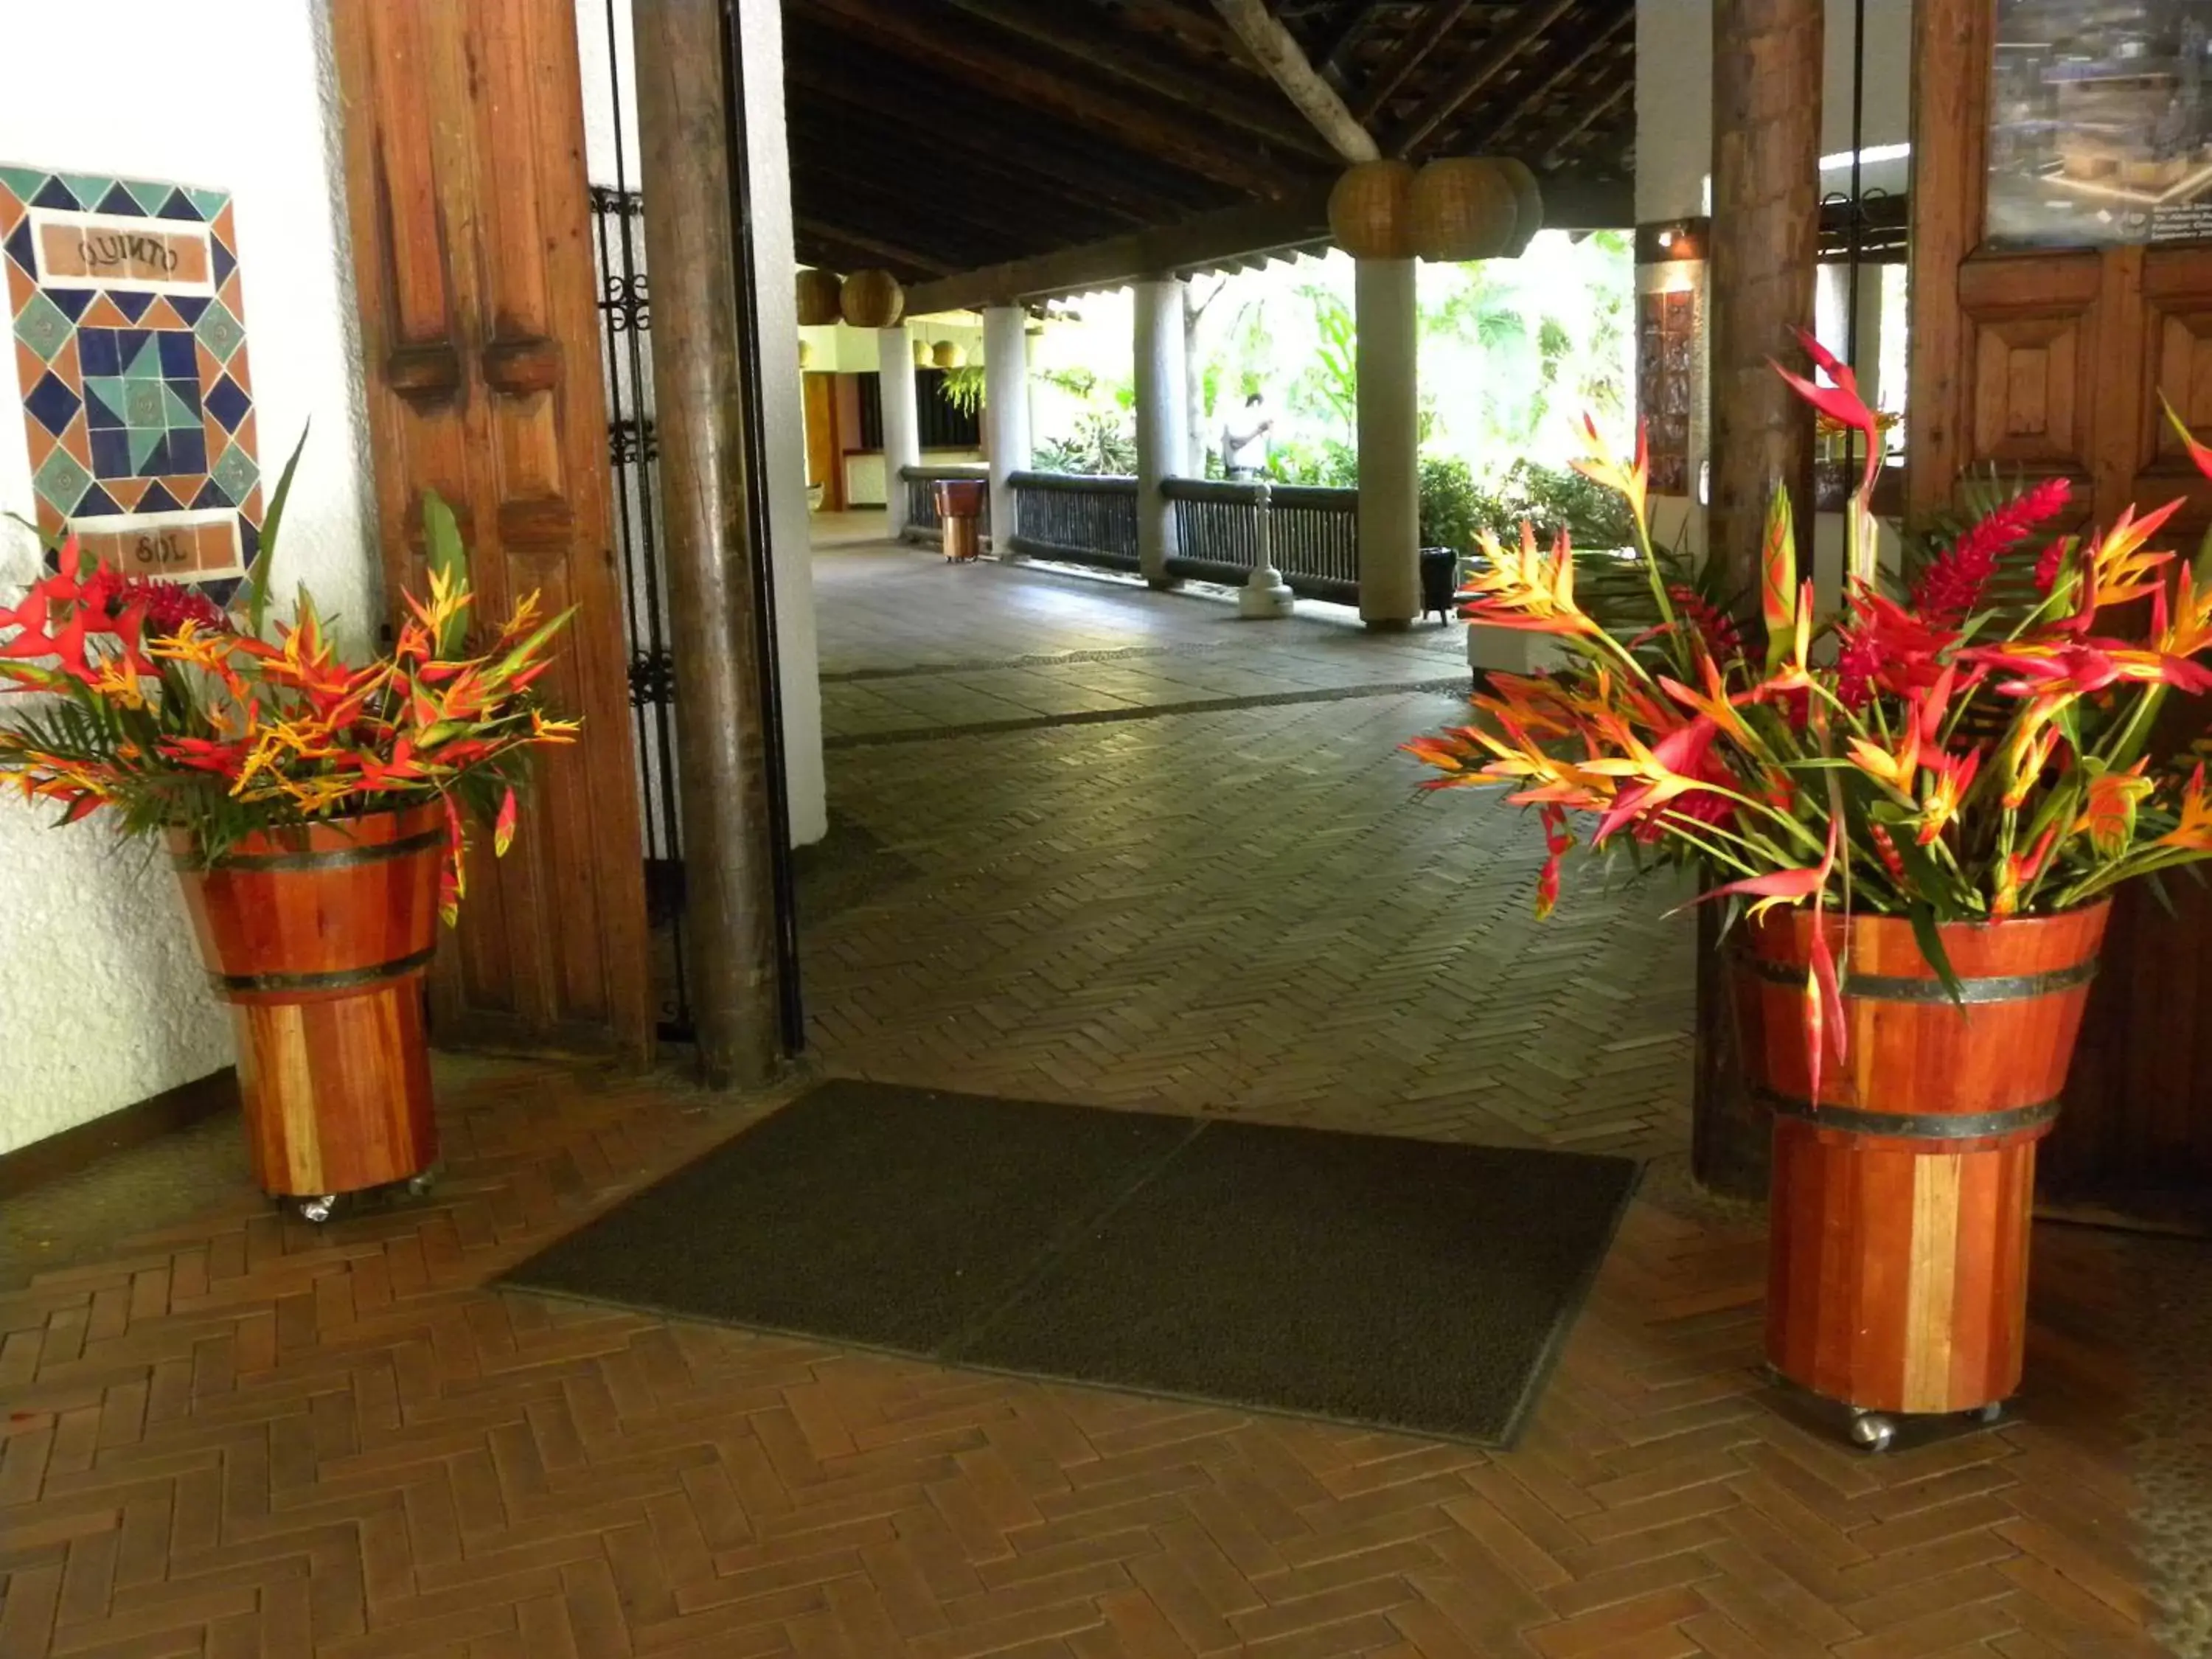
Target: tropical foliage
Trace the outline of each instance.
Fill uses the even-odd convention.
[[[2118,884],[2212,856],[2212,803],[2203,755],[2160,744],[2157,716],[2169,694],[2212,689],[2212,546],[2191,567],[2150,546],[2179,502],[2089,534],[2051,536],[2023,584],[2000,583],[2000,569],[2063,519],[2070,489],[2054,479],[2006,500],[1963,529],[1901,589],[1884,587],[1869,502],[1880,456],[1877,418],[1859,399],[1851,370],[1807,339],[1831,386],[1788,378],[1817,409],[1865,436],[1868,460],[1847,513],[1847,578],[1841,610],[1817,616],[1811,582],[1801,579],[1787,495],[1777,490],[1766,521],[1757,632],[1671,592],[1646,527],[1646,457],[1623,461],[1589,432],[1583,475],[1618,493],[1632,514],[1653,623],[1632,638],[1609,631],[1589,614],[1569,538],[1483,538],[1486,567],[1461,596],[1470,619],[1556,635],[1574,665],[1553,678],[1493,676],[1472,721],[1406,745],[1441,774],[1429,787],[1500,785],[1540,814],[1549,854],[1538,884],[1540,915],[1557,902],[1564,855],[1578,840],[1567,815],[1588,814],[1589,847],[1702,866],[1730,906],[1809,908],[1814,917],[1807,1008],[1816,1083],[1823,1031],[1841,1042],[1838,971],[1823,913],[1866,911],[1910,917],[1932,966],[1956,989],[1936,926],[2063,910],[2100,898]],[[2182,430],[2192,458],[2212,477],[2212,453]]]
[[[526,755],[535,745],[572,741],[578,722],[550,717],[533,689],[568,615],[542,617],[533,593],[495,629],[476,629],[466,559],[452,513],[434,494],[422,502],[429,556],[428,597],[404,596],[409,615],[388,653],[357,666],[343,661],[310,596],[302,589],[292,622],[268,622],[269,578],[293,468],[288,465],[272,498],[260,556],[234,611],[222,611],[198,590],[157,580],[124,577],[84,556],[73,537],[58,550],[58,567],[0,613],[0,682],[21,699],[0,716],[0,775],[13,775],[26,799],[58,804],[64,824],[109,808],[128,834],[150,836],[177,826],[191,831],[200,857],[213,860],[256,831],[442,800],[450,843],[441,902],[449,922],[463,891],[464,805],[492,820],[495,850],[503,854],[514,836]]]

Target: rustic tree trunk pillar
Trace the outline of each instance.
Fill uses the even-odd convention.
[[[895,541],[902,538],[908,526],[907,489],[902,469],[921,465],[920,429],[912,346],[908,328],[902,323],[878,331],[882,438],[889,537]]]
[[[994,553],[1002,560],[1017,556],[1012,544],[1017,532],[1014,491],[1010,475],[1030,468],[1032,458],[1029,420],[1026,314],[1019,306],[995,306],[984,308],[985,392],[983,408],[984,436],[989,466],[991,537]]]
[[[1418,332],[1414,260],[1362,258],[1355,262],[1357,447],[1359,471],[1357,509],[1360,614],[1370,629],[1401,630],[1419,615]]]
[[[757,1086],[774,1075],[781,1055],[773,852],[779,829],[773,814],[760,609],[764,604],[749,544],[745,438],[721,18],[718,0],[640,0],[634,11],[645,232],[652,279],[653,370],[675,674],[689,975],[702,1073],[712,1086]]]
[[[1707,556],[1721,562],[1730,591],[1756,594],[1765,497],[1778,478],[1790,489],[1800,528],[1800,569],[1811,570],[1813,413],[1776,375],[1771,362],[1805,366],[1794,331],[1813,327],[1818,248],[1820,127],[1825,30],[1822,0],[1714,0],[1713,196],[1709,288],[1711,480]],[[1711,1188],[1741,1197],[1764,1194],[1769,1162],[1767,1114],[1751,1098],[1735,1060],[1724,965],[1716,948],[1717,920],[1708,907],[1700,926],[1692,1164],[1697,1178]]]
[[[1133,363],[1139,561],[1141,573],[1154,588],[1174,585],[1167,566],[1176,548],[1173,504],[1163,492],[1164,482],[1180,469],[1184,455],[1187,392],[1184,372],[1183,283],[1172,277],[1133,284]]]

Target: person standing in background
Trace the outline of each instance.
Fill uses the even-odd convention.
[[[1262,396],[1255,392],[1247,397],[1243,408],[1224,422],[1222,436],[1222,453],[1225,476],[1231,480],[1254,480],[1266,474],[1273,418],[1264,412]]]

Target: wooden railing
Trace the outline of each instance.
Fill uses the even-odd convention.
[[[907,465],[900,470],[907,497],[907,535],[917,539],[939,540],[942,533],[937,509],[935,486],[939,480],[988,480],[989,469],[985,465]],[[990,526],[988,499],[979,521],[979,528],[988,534]]]
[[[1015,493],[1017,521],[1011,544],[1015,550],[1030,556],[1128,571],[1138,569],[1137,481],[1127,476],[1091,476],[1017,471],[1009,477]]]
[[[1269,491],[1272,562],[1294,592],[1306,597],[1340,603],[1358,602],[1357,489],[1276,484]],[[1170,574],[1235,585],[1247,579],[1257,559],[1259,531],[1258,486],[1253,483],[1172,478],[1164,483],[1164,494],[1174,503],[1178,555],[1170,562]]]

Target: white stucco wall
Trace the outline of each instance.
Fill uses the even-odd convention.
[[[777,0],[740,0],[741,47],[744,58],[759,337],[763,343],[763,398],[769,417],[766,441],[787,781],[793,842],[801,845],[820,839],[827,831],[817,629],[811,581],[802,393],[799,363],[788,156],[784,119],[781,17]],[[617,183],[617,143],[628,188],[639,186],[634,61],[628,8],[617,4],[611,43],[607,0],[576,0],[589,174],[596,184]]]
[[[0,16],[0,60],[20,64],[76,63],[98,41],[105,95],[74,75],[15,73],[0,105],[0,162],[184,182],[233,191],[262,466],[272,477],[310,416],[315,426],[283,525],[279,586],[303,580],[343,623],[362,629],[380,610],[364,514],[366,475],[343,245],[343,194],[331,149],[332,80],[317,7],[301,0],[224,0],[224,27],[211,27],[207,9],[165,0],[75,0],[68,5],[9,4]],[[0,1152],[70,1127],[216,1070],[231,1060],[228,1019],[208,994],[167,860],[120,842],[96,820],[61,831],[10,793],[0,798]],[[14,352],[0,349],[0,508],[29,516],[33,504]],[[38,562],[29,536],[0,523],[0,589],[14,592]],[[200,110],[129,88],[174,85],[237,88],[220,109]]]

